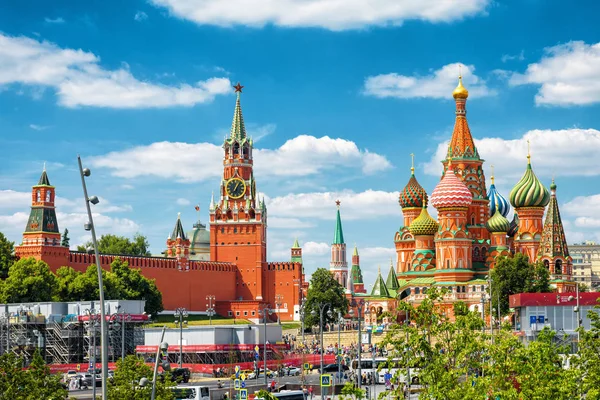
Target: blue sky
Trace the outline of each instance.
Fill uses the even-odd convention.
[[[93,170],[88,189],[103,200],[95,209],[98,233],[145,234],[155,254],[161,251],[180,211],[187,229],[197,218],[194,205],[201,205],[201,220],[206,221],[211,192],[218,189],[221,166],[221,143],[231,124],[235,99],[231,85],[239,81],[243,84],[242,106],[249,135],[254,136],[257,189],[265,195],[269,212],[269,259],[286,260],[295,236],[303,243],[307,273],[328,264],[329,246],[333,237],[336,198],[340,198],[347,247],[358,244],[367,284],[372,283],[379,264],[386,271],[393,253],[393,234],[403,222],[397,195],[409,179],[410,153],[415,153],[417,178],[430,193],[441,175],[440,164],[455,121],[452,95],[460,65],[470,96],[467,105],[469,122],[489,179],[494,163],[497,186],[505,197],[524,171],[527,139],[531,140],[533,169],[547,186],[554,174],[569,243],[600,239],[600,120],[600,32],[595,19],[600,7],[595,1],[581,1],[567,8],[560,1],[418,0],[279,0],[155,0],[151,1],[25,1],[4,3],[0,17],[0,218],[0,230],[19,243],[28,216],[29,192],[46,162],[50,180],[57,187],[59,227],[71,231],[72,246],[85,241],[83,204],[76,162],[78,152]]]

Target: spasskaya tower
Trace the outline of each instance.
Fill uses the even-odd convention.
[[[210,217],[210,252],[212,261],[229,262],[237,264],[236,283],[237,300],[263,300],[264,293],[263,282],[263,271],[266,267],[266,254],[267,210],[263,200],[259,199],[253,174],[253,142],[246,133],[240,101],[243,86],[239,84],[234,86],[237,97],[230,135],[224,142],[223,174],[220,186],[218,199],[212,198],[209,209]]]

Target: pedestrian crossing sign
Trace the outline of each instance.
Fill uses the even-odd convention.
[[[332,375],[330,374],[322,374],[320,378],[320,382],[322,387],[330,387],[332,384]]]
[[[240,392],[240,400],[247,400],[248,396],[247,389],[241,389]]]
[[[236,390],[240,390],[241,386],[241,380],[239,379],[235,379],[234,382],[234,389]]]

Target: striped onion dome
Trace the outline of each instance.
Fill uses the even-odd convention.
[[[442,179],[435,188],[430,198],[433,206],[437,209],[449,207],[468,207],[472,202],[472,194],[463,181],[456,176],[452,167],[452,163],[448,162],[448,167]]]
[[[410,224],[409,231],[414,235],[433,235],[437,232],[439,225],[429,214],[426,206],[423,206],[420,215]]]
[[[519,221],[517,213],[515,212],[509,228],[508,233],[507,231],[508,236],[513,237],[518,231],[519,225]]]
[[[427,205],[428,200],[428,196],[426,192],[422,186],[418,182],[413,172],[407,184],[404,188],[400,193],[399,198],[399,203],[402,208],[410,208],[408,207],[420,208]]]
[[[486,223],[486,227],[489,232],[496,233],[504,232],[504,233],[508,232],[510,228],[510,224],[508,220],[503,216],[498,206],[495,210],[494,214]]]
[[[544,207],[550,202],[550,194],[543,184],[537,178],[532,169],[530,162],[528,162],[527,168],[521,180],[517,183],[511,191],[509,196],[510,202],[514,208],[525,207]]]
[[[505,217],[507,216],[510,210],[510,206],[509,203],[497,190],[494,183],[492,183],[489,189],[488,195],[490,211],[490,218],[495,214],[496,206],[497,206],[502,216]]]

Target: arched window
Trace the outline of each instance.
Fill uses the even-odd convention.
[[[416,287],[418,288],[415,288],[415,294],[420,294],[420,288]]]
[[[548,268],[549,268],[549,262],[548,260],[544,260],[543,262],[545,267]]]
[[[39,202],[41,201],[41,193],[39,189],[36,192],[36,201]]]
[[[480,255],[480,251],[479,248],[475,247],[473,251],[473,254],[474,258],[478,259]]]
[[[44,201],[49,202],[51,201],[51,193],[50,191],[46,191],[46,200]]]
[[[562,274],[562,260],[556,260],[555,263],[555,274]]]

